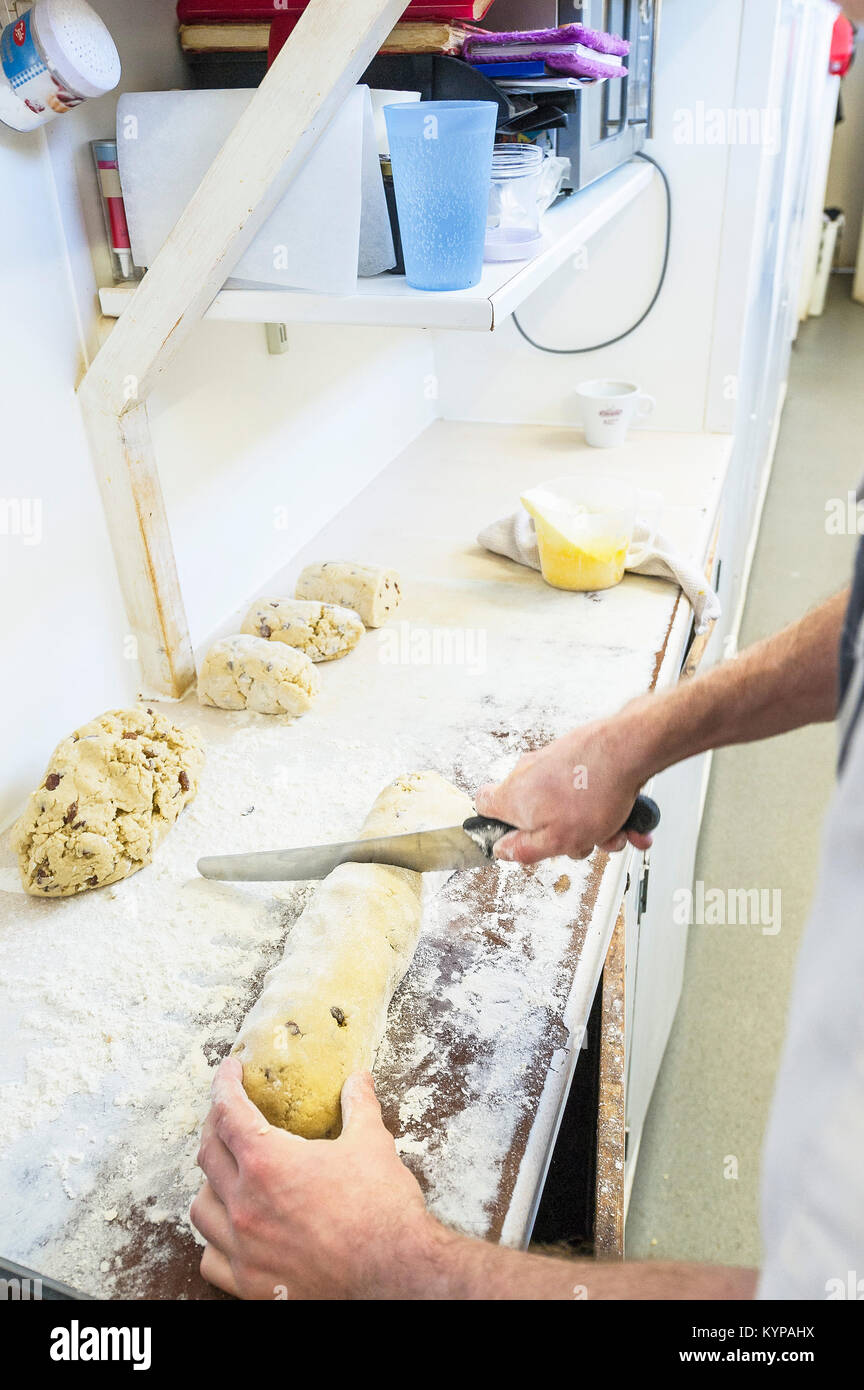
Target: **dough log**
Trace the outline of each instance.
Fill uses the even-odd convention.
[[[355,564],[348,562],[328,562],[309,565],[301,572],[296,587],[297,599],[318,600],[348,607],[358,614],[367,628],[381,627],[397,610],[401,597],[399,578],[395,571],[378,566]]]
[[[246,1092],[271,1123],[307,1138],[337,1137],[341,1128],[340,1092],[345,1079],[353,1070],[370,1067],[384,1034],[388,1006],[413,957],[421,928],[422,875],[410,870],[372,864],[344,864],[329,875],[289,933],[283,957],[267,976],[262,994],[244,1022],[233,1050],[242,1062]],[[361,836],[372,837],[454,825],[473,813],[470,798],[432,771],[402,776],[380,794],[364,824]]]
[[[249,709],[263,714],[300,716],[308,711],[320,687],[320,677],[308,657],[290,646],[273,644],[260,637],[237,635],[220,640],[210,649],[201,666],[198,678],[198,697],[201,704],[231,710]]]
[[[18,855],[23,886],[29,894],[58,898],[117,882],[146,865],[184,808],[195,797],[205,756],[195,735],[149,709],[113,710],[81,727],[57,745],[40,788],[31,794],[24,812],[12,830],[12,847]]]
[[[263,598],[252,605],[242,625],[242,632],[275,642],[281,642],[302,652],[314,662],[330,661],[345,655],[355,647],[364,632],[364,625],[357,613],[337,605],[308,600]]]

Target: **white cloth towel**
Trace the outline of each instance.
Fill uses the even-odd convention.
[[[721,614],[721,606],[716,593],[698,567],[675,551],[670,541],[659,532],[652,538],[649,528],[637,521],[633,537],[633,551],[627,553],[626,570],[637,574],[665,579],[679,585],[693,608],[696,632],[703,633]],[[521,507],[517,512],[486,527],[478,536],[478,543],[486,549],[537,570],[541,568],[534,521]]]

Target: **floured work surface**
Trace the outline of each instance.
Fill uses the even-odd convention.
[[[396,463],[296,562],[354,554],[397,565],[407,594],[396,623],[362,639],[357,652],[323,669],[323,692],[310,714],[298,721],[200,709],[194,701],[163,709],[200,727],[208,757],[198,799],[182,816],[151,866],[123,883],[67,901],[35,901],[22,894],[6,841],[0,861],[0,1253],[99,1297],[216,1297],[197,1275],[199,1254],[185,1215],[200,1178],[194,1161],[213,1067],[225,1052],[313,886],[204,882],[194,871],[198,856],[339,840],[354,835],[379,790],[397,774],[431,767],[469,791],[507,771],[520,753],[650,687],[687,630],[674,588],[656,581],[630,580],[609,594],[586,597],[555,593],[534,574],[470,548],[462,516],[437,538],[441,562],[430,571],[435,512],[417,495],[422,544],[409,523],[389,526],[388,550],[365,516],[382,517],[381,487],[404,520]],[[550,862],[528,873],[513,865],[456,876],[428,902],[417,957],[394,1002],[375,1073],[388,1125],[440,1218],[467,1232],[517,1243],[524,1238],[551,1139],[621,896],[621,859]],[[556,469],[515,452],[510,469],[519,481],[540,481]],[[711,502],[688,515],[691,547],[710,531]],[[417,444],[400,464],[418,494],[426,460]],[[483,520],[510,494],[499,451],[495,467],[502,496],[484,500]],[[550,431],[505,431],[525,443]],[[466,434],[480,443],[491,431],[477,426]],[[456,473],[471,466],[469,456],[451,460]]]

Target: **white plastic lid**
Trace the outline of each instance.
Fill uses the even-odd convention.
[[[540,249],[543,241],[542,233],[537,229],[510,227],[501,227],[486,230],[484,261],[495,262],[532,259]]]
[[[36,37],[50,65],[64,83],[79,96],[92,98],[100,96],[116,87],[121,77],[121,64],[116,46],[106,25],[86,0],[39,0],[34,9],[32,22]]]

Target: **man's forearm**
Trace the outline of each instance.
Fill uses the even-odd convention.
[[[633,701],[619,716],[642,763],[643,780],[673,764],[707,750],[774,736],[810,723],[830,720],[835,716],[838,650],[848,593],[839,594],[789,628],[744,650],[739,656],[667,692]]]
[[[583,1259],[569,1260],[519,1252],[454,1234],[434,1222],[428,1229],[424,1249],[410,1273],[410,1297],[422,1299],[483,1300],[681,1300],[685,1299],[736,1300],[753,1298],[756,1278],[755,1271],[727,1267],[663,1262],[603,1262]],[[404,1275],[400,1277],[403,1298],[406,1294]]]

